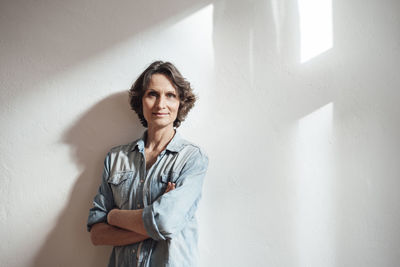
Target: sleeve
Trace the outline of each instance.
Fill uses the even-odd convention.
[[[92,226],[97,223],[107,222],[107,215],[110,210],[114,207],[114,203],[112,191],[107,181],[109,177],[110,165],[110,154],[108,153],[105,159],[104,164],[104,168],[102,176],[102,181],[97,193],[93,201],[93,207],[90,209],[87,224],[87,230],[90,231]]]
[[[198,150],[188,159],[176,181],[176,189],[164,194],[157,199],[150,205],[144,208],[142,216],[144,222],[144,226],[149,236],[156,241],[170,239],[172,235],[179,232],[185,227],[186,223],[192,219],[197,208],[197,206],[201,196],[202,187],[208,164],[208,157],[199,150]]]

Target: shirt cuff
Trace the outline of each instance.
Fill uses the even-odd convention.
[[[153,239],[158,241],[167,239],[160,233],[160,232],[156,223],[153,210],[152,211],[153,206],[149,205],[144,208],[142,213],[142,217],[144,224],[144,226],[146,230],[148,235]]]
[[[90,211],[87,223],[87,231],[90,232],[93,225],[97,223],[101,223],[102,222],[107,223],[107,213],[106,213],[102,211]]]

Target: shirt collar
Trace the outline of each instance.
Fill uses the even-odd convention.
[[[181,149],[183,145],[183,139],[178,131],[175,130],[175,134],[174,136],[167,146],[165,150],[167,150],[173,152],[179,152]],[[140,152],[144,153],[145,144],[147,137],[147,129],[142,135],[136,142],[137,143],[133,146],[133,150],[137,148]]]
[[[166,150],[173,152],[178,152],[182,149],[183,145],[183,140],[180,134],[177,130],[175,130],[175,134],[171,141],[169,143],[166,148]]]

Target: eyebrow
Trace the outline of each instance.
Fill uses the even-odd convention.
[[[167,93],[171,93],[178,94],[177,90],[173,90],[171,89],[165,92]],[[147,91],[153,91],[158,93],[158,91],[152,88],[148,88],[144,91],[146,92]]]

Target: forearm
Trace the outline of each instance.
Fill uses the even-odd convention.
[[[135,210],[128,210],[112,209],[108,214],[107,218],[108,224],[116,227],[135,232],[145,237],[150,238],[144,226],[144,223],[142,217],[143,213],[143,209]],[[175,189],[175,183],[168,182],[166,190],[164,194],[165,194]]]
[[[142,209],[138,210],[125,210],[113,209],[108,213],[108,217],[107,219],[109,224],[126,230],[133,231],[142,235],[148,237],[148,235],[143,223],[142,214],[143,210]]]
[[[136,232],[126,230],[115,227],[106,223],[98,223],[93,225],[90,232],[91,240],[94,245],[101,245],[122,246],[127,245],[139,242],[149,238],[147,235],[142,235]]]

